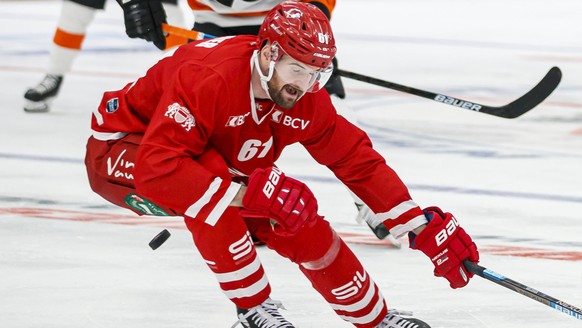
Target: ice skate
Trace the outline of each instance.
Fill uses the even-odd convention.
[[[246,328],[294,328],[294,326],[283,317],[279,312],[280,308],[284,309],[281,302],[273,300],[269,298],[261,304],[251,309],[245,309],[237,308],[237,311],[239,319],[231,328],[235,328],[239,323]]]
[[[34,113],[39,113],[48,112],[50,109],[50,105],[58,93],[63,80],[63,76],[57,75],[47,74],[40,83],[36,86],[27,90],[24,96],[25,100],[24,111]]]
[[[394,310],[388,310],[388,313],[384,319],[376,328],[431,328],[428,324],[418,319],[410,317],[413,313],[409,312]]]

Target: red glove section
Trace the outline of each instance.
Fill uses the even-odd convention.
[[[248,217],[263,217],[270,218],[276,221],[279,225],[275,225],[274,231],[281,235],[294,235],[304,226],[310,226],[314,224],[320,216],[317,213],[318,205],[314,196],[307,186],[301,182],[292,178],[286,176],[277,167],[273,167],[266,169],[256,169],[249,178],[248,186],[242,201],[243,206],[246,210],[241,210],[241,215]]]
[[[477,264],[479,260],[479,254],[476,246],[469,235],[459,225],[457,221],[451,213],[444,213],[439,207],[429,207],[424,210],[425,215],[429,221],[427,227],[417,236],[409,232],[410,247],[421,251],[430,258],[435,267],[434,274],[439,277],[444,277],[449,281],[451,288],[461,288],[468,284],[469,280],[473,275],[464,268],[462,261],[468,259]]]

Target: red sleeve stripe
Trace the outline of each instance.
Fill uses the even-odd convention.
[[[219,283],[225,283],[239,281],[244,279],[248,277],[258,271],[261,267],[261,263],[259,257],[255,255],[254,261],[242,268],[238,270],[230,272],[222,273],[215,273],[216,276]]]
[[[185,215],[193,218],[197,218],[198,214],[199,214],[203,207],[209,203],[213,195],[218,191],[221,184],[223,180],[217,177],[213,180],[208,188],[201,198],[200,198],[194,203],[185,211]]]
[[[216,204],[212,210],[208,217],[205,221],[208,225],[214,226],[230,204],[235,197],[239,190],[242,185],[232,182],[230,182],[224,194]]]
[[[424,224],[428,223],[428,221],[424,215],[425,214],[421,214],[409,220],[403,224],[398,224],[390,228],[389,229],[391,234],[396,238],[398,238],[407,233],[415,229]]]
[[[427,221],[418,205],[413,200],[409,200],[401,203],[386,212],[376,214],[373,219],[382,221],[394,237],[398,238],[423,224],[427,223]]]
[[[185,211],[185,215],[194,218],[202,219],[209,225],[214,226],[234,197],[240,188],[240,185],[233,183],[229,181],[225,181],[218,177],[216,177],[211,183],[204,195],[201,197]]]
[[[397,218],[406,212],[414,208],[417,208],[418,206],[414,201],[410,200],[401,203],[389,210],[389,211],[381,213],[376,213],[375,218],[383,222],[383,221],[388,220],[388,219],[393,220]]]

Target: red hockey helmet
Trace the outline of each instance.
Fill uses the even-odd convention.
[[[258,36],[259,46],[263,46],[266,40],[271,44],[278,44],[281,49],[287,54],[293,58],[305,64],[322,68],[326,68],[330,66],[336,53],[335,39],[334,39],[329,21],[323,12],[315,6],[307,3],[292,1],[285,1],[272,9],[267,15],[259,31]],[[276,62],[279,58],[273,58]],[[283,54],[279,53],[278,57]]]

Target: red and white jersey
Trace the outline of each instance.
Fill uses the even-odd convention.
[[[194,13],[195,23],[212,23],[222,27],[243,26],[261,25],[266,14],[269,11],[284,0],[257,0],[253,1],[243,0],[188,0],[188,3]],[[335,6],[335,0],[317,0],[329,10],[330,14]],[[313,2],[311,1],[302,1],[305,2]]]
[[[305,94],[292,109],[282,109],[269,100],[251,100],[251,57],[256,47],[256,36],[229,36],[187,44],[181,47],[170,57],[165,58],[149,69],[146,75],[119,91],[106,92],[98,111],[93,114],[92,127],[96,138],[102,140],[119,138],[126,133],[145,133],[135,161],[135,182],[138,192],[164,206],[211,224],[215,223],[233,198],[240,186],[227,177],[212,174],[196,157],[211,148],[218,152],[232,172],[248,175],[256,168],[272,167],[286,146],[295,143],[301,143],[317,162],[330,168],[336,176],[365,202],[387,226],[395,236],[399,236],[427,222],[421,210],[411,198],[406,187],[392,169],[387,166],[383,157],[374,150],[366,134],[337,114],[326,91]]]

